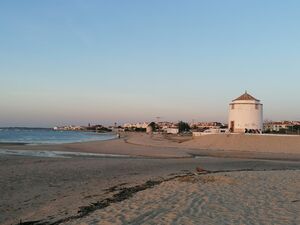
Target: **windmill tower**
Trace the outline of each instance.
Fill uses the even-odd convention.
[[[263,105],[260,101],[249,94],[248,95],[247,90],[243,95],[233,100],[229,105],[229,113],[228,124],[230,132],[239,133],[244,133],[250,131],[254,133],[261,133],[263,129]]]

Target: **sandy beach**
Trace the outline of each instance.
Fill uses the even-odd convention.
[[[155,187],[139,193],[130,199],[117,204],[112,204],[104,209],[96,211],[89,216],[67,224],[168,224],[300,224],[300,195],[299,191],[300,181],[300,175],[299,171],[265,171],[263,172],[241,172],[221,173],[210,175],[197,175],[189,176],[165,182]]]
[[[281,158],[285,155],[286,157],[293,156],[290,158],[298,158],[300,153],[300,136],[284,135],[262,135],[240,134],[221,134],[205,135],[197,137],[182,137],[174,135],[155,135],[151,136],[143,134],[138,135],[129,135],[127,139],[126,139],[128,143],[145,146],[167,147],[184,149],[185,152],[193,154],[206,154],[220,156],[226,156],[226,152],[231,156],[237,156],[242,157],[244,154],[247,158],[260,157],[264,158],[265,155],[268,158],[277,156]]]
[[[139,157],[162,158],[175,158],[192,157],[192,155],[226,157],[248,158],[261,159],[277,159],[300,160],[300,136],[289,136],[253,135],[237,134],[207,135],[199,137],[168,135],[148,135],[144,133],[129,133],[122,134],[122,139],[117,139],[105,141],[95,141],[78,143],[47,145],[28,145],[0,144],[0,149],[28,150],[41,151],[45,150],[50,151],[63,151],[111,154],[118,154]]]
[[[299,201],[300,137],[238,136],[210,136],[197,138],[185,137],[136,134],[127,134],[120,139],[107,141],[54,145],[24,145],[0,144],[0,149],[11,150],[84,152],[95,153],[128,155],[128,158],[103,156],[70,156],[65,158],[47,157],[36,157],[0,154],[0,174],[1,178],[0,191],[0,224],[17,224],[21,221],[28,224],[200,224],[295,224],[299,223],[298,215]],[[200,167],[207,172],[201,172]]]
[[[300,96],[298,92],[300,80],[300,12],[300,1],[128,1],[90,0],[46,1],[28,0],[24,1],[0,1],[0,225],[236,225],[300,225]]]

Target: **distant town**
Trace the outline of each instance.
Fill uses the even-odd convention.
[[[165,121],[161,122],[149,122],[127,123],[120,125],[115,124],[111,126],[106,127],[101,125],[94,125],[80,126],[72,125],[56,127],[52,128],[55,130],[78,131],[105,132],[148,132],[146,133],[154,132],[170,134],[192,134],[195,136],[203,134],[218,133],[229,133],[228,124],[220,122],[193,122],[189,123],[181,121],[177,122],[172,122]],[[268,120],[263,123],[263,133],[276,134],[296,134],[300,135],[300,121],[272,121]]]
[[[229,133],[247,133],[260,134],[264,133],[269,134],[300,134],[300,121],[268,121],[263,122],[263,106],[262,102],[245,91],[243,94],[229,103],[228,124],[225,124],[221,122],[196,122],[188,123],[183,121],[175,122],[162,122],[158,121],[160,117],[157,117],[157,122],[126,123],[119,127],[116,122],[114,126],[106,127],[99,125],[89,125],[85,127],[81,126],[73,126],[55,127],[54,130],[79,130],[84,131],[107,132],[123,132],[127,131],[134,132],[140,132],[155,133],[153,132],[172,134],[190,134],[194,136],[199,136],[208,134]]]

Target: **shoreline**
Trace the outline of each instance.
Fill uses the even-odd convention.
[[[33,145],[11,144],[0,143],[0,149],[15,150],[48,151],[76,152],[89,153],[127,155],[135,157],[158,158],[189,158],[197,156],[205,156],[230,158],[259,159],[284,160],[300,161],[300,137],[293,137],[294,141],[290,143],[289,137],[265,137],[250,135],[235,135],[231,136],[223,135],[208,135],[196,138],[167,135],[150,135],[139,133],[124,133],[121,138],[115,138],[106,140],[96,141],[79,142],[62,144],[41,144]],[[283,146],[285,150],[279,150]],[[276,149],[272,150],[273,146]]]
[[[163,157],[151,156],[138,155],[124,154],[119,154],[113,153],[115,154],[105,153],[97,153],[82,151],[74,151],[46,150],[12,149],[5,149],[0,147],[0,156],[15,156],[49,158],[71,158],[76,157],[99,158],[126,158],[161,159],[173,159],[196,158],[194,159],[206,157],[217,158],[231,158],[244,159],[261,160],[280,161],[284,161],[299,162],[300,160],[297,154],[295,156],[291,154],[283,155],[282,154],[278,155],[270,154],[265,155],[259,154],[253,155],[253,153],[249,151],[248,152],[242,151],[244,152],[234,152],[230,153],[221,151],[223,153],[217,152],[203,153],[191,153],[187,156],[178,156],[174,157],[170,156]]]
[[[114,132],[103,132],[81,131],[74,131],[70,130],[62,131],[57,131],[50,129],[44,129],[52,132],[47,132],[44,136],[40,133],[39,129],[33,129],[35,131],[31,133],[32,129],[31,129],[27,129],[31,131],[28,133],[24,132],[24,128],[19,132],[11,133],[7,132],[3,134],[1,132],[0,139],[0,146],[4,146],[9,145],[9,146],[18,145],[26,146],[45,145],[59,145],[63,144],[82,143],[94,141],[112,140],[117,138],[117,134]]]
[[[10,151],[17,150],[27,152],[47,151],[54,154],[58,151],[67,152],[76,156],[67,158],[17,156],[0,154],[0,174],[2,181],[0,188],[0,223],[5,225],[16,224],[20,222],[40,221],[32,224],[42,224],[41,220],[51,223],[58,221],[65,221],[60,224],[88,224],[99,219],[114,224],[122,224],[120,218],[127,222],[134,221],[140,217],[143,221],[147,220],[147,205],[162,216],[152,220],[155,224],[166,224],[159,220],[165,214],[170,215],[162,209],[156,209],[157,205],[152,205],[151,199],[157,199],[158,203],[163,202],[167,204],[157,204],[162,207],[174,204],[172,196],[184,205],[184,197],[193,201],[200,201],[204,192],[206,197],[217,191],[217,196],[225,196],[233,191],[218,190],[215,184],[222,184],[227,175],[233,179],[240,179],[246,184],[252,185],[251,178],[264,183],[262,178],[271,179],[266,185],[277,185],[277,179],[288,179],[285,184],[289,185],[292,180],[298,179],[300,164],[297,154],[272,153],[227,151],[192,149],[185,147],[195,143],[191,139],[176,137],[146,136],[142,134],[130,134],[120,139],[57,145],[22,146],[18,145],[0,145],[0,149],[6,148]],[[78,217],[80,209],[91,210],[85,206],[93,206],[93,214],[89,214],[82,218]],[[103,157],[83,156],[90,153],[97,154],[127,155],[125,157]],[[210,182],[222,173],[227,174],[223,179]],[[183,180],[191,180],[191,183],[183,183],[175,177],[181,175]],[[191,191],[194,195],[185,196],[183,190]],[[266,191],[260,189],[264,184],[258,187],[253,187],[253,191]],[[147,182],[158,184],[146,189]],[[103,209],[101,203],[112,202]],[[208,174],[194,175],[200,172],[210,171]],[[183,213],[180,207],[176,207],[177,213]],[[223,188],[231,188],[235,191],[236,186],[227,186]],[[135,207],[140,207],[143,211],[134,211]],[[67,218],[77,218],[71,221],[63,220]],[[144,200],[146,194],[153,197]],[[131,193],[129,197],[123,194],[127,192]],[[208,178],[208,184],[202,182]],[[252,159],[259,156],[263,159]],[[274,192],[274,196],[280,195]],[[244,194],[241,198],[247,198]],[[225,207],[224,203],[219,206]],[[124,208],[133,209],[128,211]],[[131,190],[141,190],[136,192]],[[137,222],[131,224],[141,224]],[[171,207],[168,212],[172,211]]]

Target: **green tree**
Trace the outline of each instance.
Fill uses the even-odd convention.
[[[156,131],[156,126],[155,122],[151,122],[148,126],[151,126],[152,130],[152,131]]]
[[[179,133],[184,132],[186,132],[190,130],[190,127],[188,123],[181,121],[178,123],[178,127]]]

